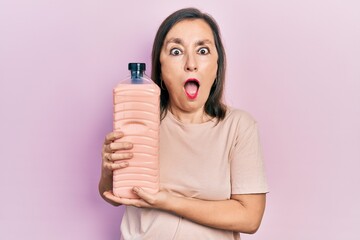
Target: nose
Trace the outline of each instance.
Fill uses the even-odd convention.
[[[186,60],[185,67],[185,71],[194,72],[192,71],[197,71],[198,69],[197,62],[195,56],[191,54],[188,54]]]

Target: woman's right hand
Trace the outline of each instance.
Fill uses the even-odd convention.
[[[102,160],[101,177],[99,183],[99,192],[103,199],[110,203],[114,205],[118,205],[120,204],[110,201],[102,195],[107,191],[112,191],[113,185],[113,171],[119,169],[127,167],[129,164],[127,160],[131,159],[134,154],[128,151],[132,149],[133,144],[129,142],[116,141],[121,139],[125,135],[121,132],[112,132],[107,134],[102,148]]]
[[[121,132],[111,132],[106,135],[102,150],[102,172],[107,176],[111,175],[114,170],[123,168],[128,166],[128,162],[126,160],[130,159],[134,156],[131,152],[127,152],[133,147],[132,143],[128,142],[121,142],[116,140],[120,139],[125,135]]]

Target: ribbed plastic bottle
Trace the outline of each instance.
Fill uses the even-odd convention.
[[[159,138],[160,110],[159,106],[160,100],[160,89],[145,73],[146,67],[145,63],[129,63],[128,68],[131,73],[130,77],[123,80],[115,87],[113,92],[114,104],[114,118],[113,127],[114,131],[122,131],[125,136],[117,141],[122,142],[129,142],[133,143],[133,148],[129,151],[122,152],[133,152],[133,158],[128,160],[130,166],[113,171],[113,192],[115,196],[126,198],[138,198],[138,196],[131,191],[133,187],[138,186],[151,193],[155,193],[159,191]]]

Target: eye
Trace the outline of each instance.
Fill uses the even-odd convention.
[[[206,55],[210,53],[209,49],[207,47],[203,47],[199,49],[198,52],[198,53],[202,55]]]
[[[181,54],[183,52],[181,50],[177,48],[174,48],[170,50],[170,55],[176,56]]]

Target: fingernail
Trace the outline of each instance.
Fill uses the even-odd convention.
[[[130,148],[134,145],[131,143],[127,143],[126,146],[128,148]]]

